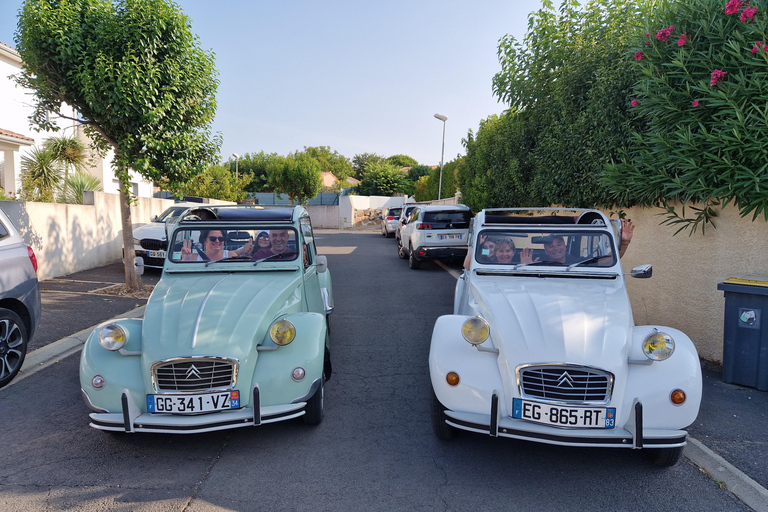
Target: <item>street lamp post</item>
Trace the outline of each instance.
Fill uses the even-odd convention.
[[[232,156],[235,157],[236,161],[236,178],[239,178],[239,161],[240,155],[236,153],[233,153]]]
[[[438,200],[441,199],[442,179],[443,172],[444,154],[445,132],[445,128],[446,122],[448,118],[445,115],[436,113],[434,117],[442,121],[443,123],[442,149],[441,152],[440,175],[439,181]]]

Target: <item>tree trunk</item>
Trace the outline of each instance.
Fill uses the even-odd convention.
[[[122,226],[122,235],[124,251],[124,262],[126,285],[130,290],[134,291],[141,290],[143,286],[140,277],[136,272],[135,261],[135,253],[133,240],[132,223],[130,204],[130,198],[128,192],[128,184],[120,179],[120,203]]]

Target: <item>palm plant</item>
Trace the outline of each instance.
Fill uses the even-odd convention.
[[[21,157],[22,185],[20,193],[20,199],[28,201],[53,202],[57,193],[60,191],[62,178],[62,167],[56,156],[48,147],[35,147],[26,155]]]
[[[79,170],[66,178],[65,178],[62,197],[65,203],[72,204],[83,204],[83,191],[102,191],[102,186],[101,181],[95,177]]]
[[[88,157],[87,149],[84,143],[74,136],[70,136],[62,135],[63,136],[51,137],[45,143],[45,147],[51,150],[55,156],[57,161],[63,166],[65,182],[69,175],[69,170],[72,169],[76,172],[83,171],[86,167],[86,161]]]

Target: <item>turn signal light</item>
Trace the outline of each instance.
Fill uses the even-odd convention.
[[[670,398],[671,402],[676,405],[682,405],[686,400],[686,395],[684,391],[679,389],[676,389],[671,393]]]
[[[451,386],[456,386],[458,385],[460,380],[458,374],[454,372],[449,372],[446,376],[446,382]]]

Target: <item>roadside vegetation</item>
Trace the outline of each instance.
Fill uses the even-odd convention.
[[[768,145],[768,91],[765,79],[768,68],[768,11],[765,0],[631,0],[594,0],[583,4],[566,0],[557,11],[551,1],[543,0],[541,9],[529,17],[529,31],[521,43],[509,35],[501,40],[497,51],[502,70],[493,79],[494,94],[509,107],[503,114],[482,121],[476,134],[470,131],[464,142],[467,154],[457,172],[464,202],[476,210],[484,207],[559,204],[580,207],[598,206],[613,209],[642,205],[662,208],[666,221],[692,233],[713,220],[720,205],[735,204],[743,215],[768,217]]]

